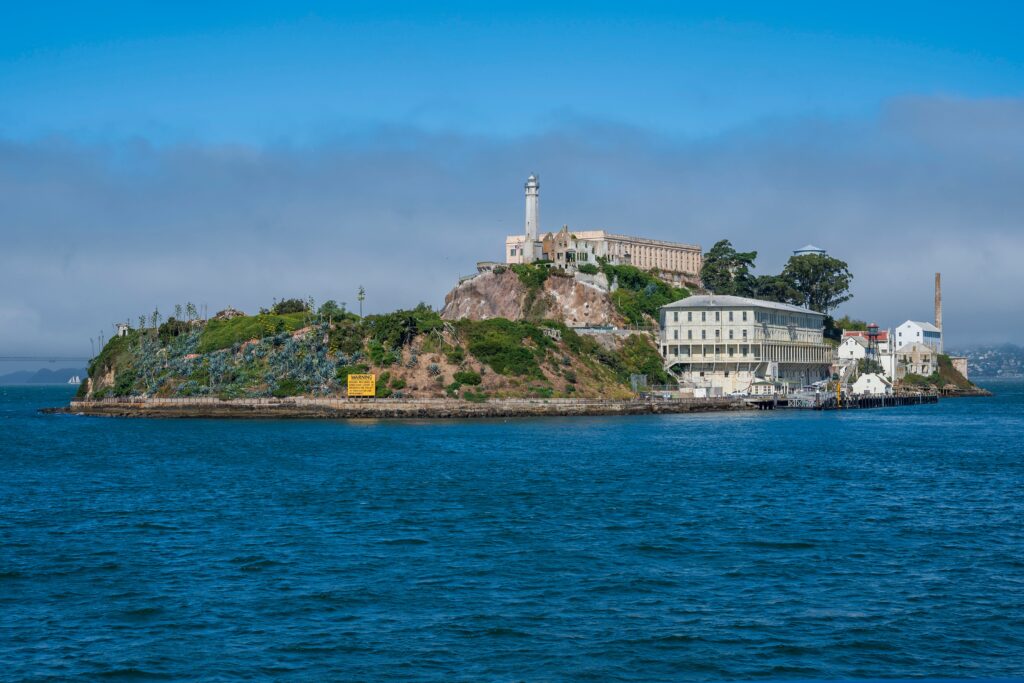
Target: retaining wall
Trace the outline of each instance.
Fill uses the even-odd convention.
[[[213,398],[112,398],[90,401],[74,401],[60,413],[130,417],[259,418],[447,418],[597,415],[630,415],[742,410],[750,409],[744,402],[731,399],[617,400],[585,399],[494,399],[481,403],[452,399],[355,399],[293,397],[289,398],[239,399],[224,400]]]

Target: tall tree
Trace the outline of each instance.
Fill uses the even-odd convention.
[[[853,277],[844,261],[823,254],[807,254],[790,258],[780,276],[802,295],[802,303],[815,311],[828,314],[840,304],[850,300],[853,296],[849,291]]]
[[[701,278],[704,287],[715,294],[749,296],[753,294],[754,278],[749,271],[755,267],[756,251],[738,253],[729,240],[720,240],[704,255],[701,273]]]
[[[760,299],[796,305],[802,305],[804,300],[803,294],[794,287],[789,280],[780,275],[766,275],[754,277],[751,296]]]

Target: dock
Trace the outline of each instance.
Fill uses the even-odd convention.
[[[833,410],[847,410],[906,406],[938,403],[940,396],[936,393],[916,393],[885,395],[873,395],[843,396],[839,398],[833,394],[823,394],[822,393],[746,399],[754,409],[764,410],[787,409]]]

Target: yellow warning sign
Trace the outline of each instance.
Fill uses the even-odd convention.
[[[349,374],[347,381],[347,389],[349,397],[375,397],[376,377],[374,374]]]

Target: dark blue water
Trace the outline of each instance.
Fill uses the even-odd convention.
[[[0,678],[55,678],[360,680],[654,680],[759,678],[990,677],[1024,675],[1024,385],[1003,383],[996,398],[948,400],[939,405],[844,413],[778,413],[475,422],[286,422],[154,421],[38,415],[35,407],[65,402],[70,389],[0,388]]]

